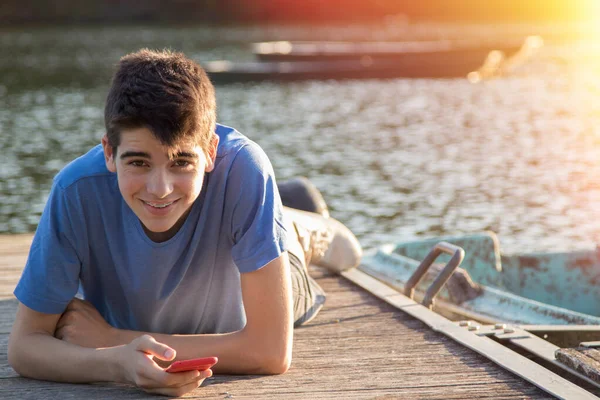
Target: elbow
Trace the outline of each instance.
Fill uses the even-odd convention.
[[[26,372],[22,368],[22,363],[20,363],[21,358],[18,344],[17,340],[13,338],[13,334],[9,338],[7,352],[8,363],[11,368],[19,375],[27,377]]]
[[[283,374],[289,370],[292,360],[292,340],[282,340],[276,344],[272,342],[262,342],[263,346],[257,346],[257,349],[261,349],[254,355],[260,370],[260,374],[271,375],[276,375]]]
[[[9,358],[8,363],[11,368],[19,375],[26,378],[30,378],[33,377],[29,374],[27,374],[26,370],[22,369],[21,364],[13,357],[13,359]]]
[[[38,379],[35,368],[36,362],[32,358],[32,354],[36,354],[30,350],[35,347],[29,340],[29,335],[24,335],[12,332],[9,337],[7,348],[7,357],[8,365],[18,374],[23,377],[29,378]]]
[[[272,357],[269,364],[270,369],[269,370],[270,374],[275,375],[283,374],[287,372],[291,365],[292,360],[292,356],[291,345],[289,349],[285,349]]]
[[[261,372],[266,375],[276,375],[283,374],[289,370],[292,361],[291,352],[280,352],[280,353],[264,355],[261,358],[260,364],[261,366]]]
[[[252,346],[246,346],[251,352],[246,353],[248,363],[247,368],[244,368],[244,373],[267,375],[277,375],[282,374],[288,371],[291,365],[292,359],[292,345],[291,340],[287,341],[283,340],[276,344],[271,341],[266,341],[263,337],[261,341],[257,340],[251,341]]]

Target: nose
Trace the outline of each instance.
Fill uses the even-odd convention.
[[[146,185],[147,192],[156,198],[161,199],[166,197],[173,192],[173,185],[172,178],[168,172],[159,169],[155,169],[151,175],[150,175]]]

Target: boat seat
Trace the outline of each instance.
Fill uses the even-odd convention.
[[[479,270],[488,272],[492,269],[499,272],[502,271],[499,243],[496,233],[489,231],[479,233],[456,236],[445,236],[400,243],[394,248],[393,252],[416,260],[423,260],[435,244],[441,241],[445,241],[458,246],[464,249],[465,255],[460,267],[472,273]],[[438,262],[447,262],[451,257],[445,254],[438,257]]]
[[[474,282],[466,270],[459,267],[452,274],[444,285],[444,292],[440,294],[443,298],[445,293],[449,301],[454,304],[459,305],[467,301],[472,300],[480,296],[483,290],[480,285]],[[419,285],[419,289],[425,291],[427,288],[440,273],[444,268],[446,264],[434,263],[427,272],[422,285]]]

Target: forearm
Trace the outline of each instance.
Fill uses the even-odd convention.
[[[122,378],[118,362],[119,348],[107,348],[95,349],[82,347],[59,340],[46,333],[39,332],[26,334],[15,339],[11,338],[9,345],[9,363],[20,375],[31,378],[51,381],[77,383],[112,381],[121,382]]]
[[[152,336],[159,342],[166,344],[177,351],[176,360],[213,356],[218,357],[219,361],[212,369],[215,373],[236,374],[270,374],[283,372],[278,370],[277,362],[272,360],[277,357],[272,355],[273,349],[278,348],[276,344],[263,337],[259,337],[246,330],[223,334],[209,334],[175,335],[125,330],[117,330],[113,336],[112,342],[113,346],[125,344],[144,334],[148,334]],[[284,336],[279,340],[285,340]]]
[[[214,367],[215,372],[241,374],[275,374],[284,373],[291,363],[293,334],[292,299],[287,255],[284,254],[256,271],[242,274],[242,291],[247,320],[244,328],[236,332],[221,334],[199,334],[175,335],[117,329],[108,325],[92,305],[75,298],[69,305],[69,319],[62,316],[58,322],[55,334],[57,338],[89,347],[112,347],[129,344],[143,335],[149,335],[159,342],[175,350],[177,360],[211,356],[219,357],[219,363]],[[165,363],[154,360],[164,367]]]

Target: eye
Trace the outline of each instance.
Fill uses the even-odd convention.
[[[135,167],[141,167],[145,166],[145,162],[142,160],[134,160],[130,162],[129,165],[131,165]]]
[[[188,161],[184,160],[176,160],[174,164],[177,167],[186,167],[188,166],[192,164]]]

